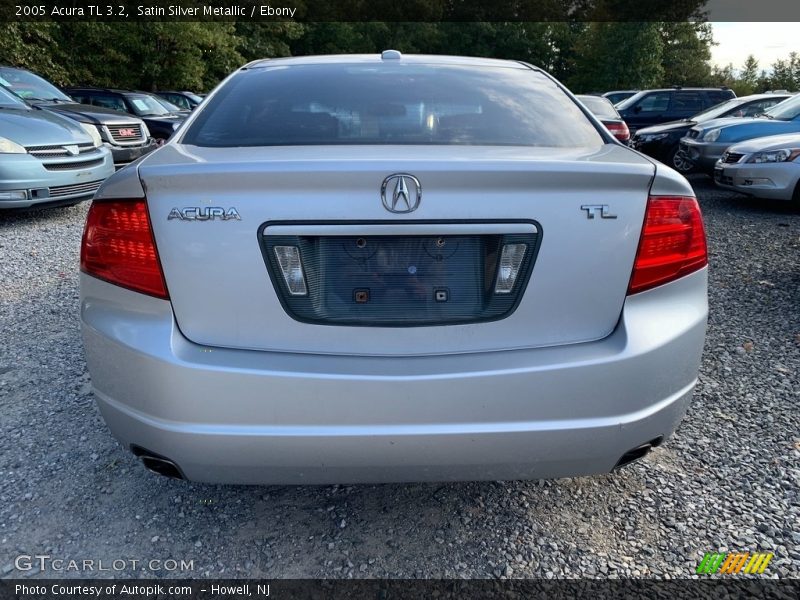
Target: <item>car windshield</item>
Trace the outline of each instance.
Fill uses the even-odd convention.
[[[156,99],[150,96],[142,94],[128,94],[127,98],[133,108],[136,115],[139,116],[159,116],[168,114],[171,112]]]
[[[776,105],[763,113],[768,117],[775,119],[788,121],[800,116],[800,93]]]
[[[732,110],[736,107],[749,102],[749,100],[740,98],[734,98],[713,106],[690,117],[689,120],[697,122],[702,122],[724,116],[728,112]]]
[[[25,99],[36,100],[56,100],[68,102],[73,100],[50,83],[44,79],[28,71],[20,69],[5,67],[0,67],[0,83],[10,89],[19,96]]]
[[[164,98],[160,97],[156,97],[152,97],[158,102],[165,108],[170,112],[178,112],[182,110],[181,108],[168,100]]]
[[[622,101],[615,105],[617,110],[624,110],[634,105],[649,92],[643,91],[637,93]]]
[[[251,146],[375,144],[475,145],[504,145],[578,147],[601,146],[604,139],[574,102],[548,77],[531,69],[420,64],[341,64],[273,65],[239,72],[203,106],[183,139],[185,144],[220,147]]]
[[[13,93],[0,85],[0,107],[5,108],[26,109],[30,108],[26,103]]]
[[[601,118],[612,119],[619,119],[620,117],[613,105],[606,99],[601,97],[593,96],[579,95],[577,97],[592,113]]]
[[[199,104],[202,100],[203,99],[199,96],[193,93],[189,92],[183,92],[183,94],[195,103]]]

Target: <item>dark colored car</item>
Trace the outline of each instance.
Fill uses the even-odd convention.
[[[577,98],[600,120],[616,139],[624,143],[628,142],[630,138],[630,134],[627,126],[611,102],[607,98],[590,95],[578,95]]]
[[[191,111],[201,103],[203,99],[198,95],[188,91],[159,91],[154,93],[184,110],[187,110]]]
[[[602,96],[608,99],[611,103],[615,105],[628,98],[636,94],[640,90],[617,90],[604,93]]]
[[[618,111],[627,124],[632,135],[638,129],[690,117],[701,111],[737,96],[729,88],[684,88],[676,87],[671,88],[641,91],[616,105]]]
[[[687,135],[688,131],[696,125],[716,118],[735,117],[753,117],[792,96],[788,93],[767,93],[734,98],[696,114],[689,118],[640,129],[631,137],[630,146],[684,173],[692,171],[694,166],[681,153],[679,147],[680,139]]]
[[[25,69],[0,65],[0,84],[35,107],[51,111],[70,118],[82,124],[96,127],[104,145],[111,151],[115,167],[118,169],[155,149],[157,145],[151,137],[147,127],[141,119],[112,110],[78,103],[45,79]]]
[[[115,89],[87,87],[69,87],[64,90],[79,101],[85,103],[135,115],[144,121],[154,138],[160,141],[166,141],[185,119],[185,115],[178,114],[171,112],[158,101],[148,93]]]
[[[183,116],[184,118],[188,116],[191,112],[176,105],[164,98],[154,93],[140,92],[149,96],[154,99],[167,109],[170,113]]]

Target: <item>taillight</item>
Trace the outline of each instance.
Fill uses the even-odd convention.
[[[90,275],[129,289],[165,299],[169,299],[149,219],[146,201],[143,199],[93,202],[89,210],[81,248],[81,270]]]
[[[613,136],[617,139],[622,142],[627,142],[630,138],[630,134],[629,130],[627,126],[624,122],[608,122],[604,123],[606,127]]]
[[[630,283],[628,293],[633,294],[667,283],[699,269],[707,265],[707,248],[702,216],[696,199],[692,197],[668,196],[651,196],[648,200],[644,223]]]

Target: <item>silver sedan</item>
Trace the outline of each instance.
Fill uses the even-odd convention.
[[[800,206],[800,134],[787,134],[759,138],[730,146],[715,165],[714,178],[717,185],[759,198],[790,201]]]
[[[382,54],[258,60],[233,73],[196,110],[168,144],[110,178],[90,208],[82,246],[81,314],[87,359],[97,402],[110,430],[154,472],[197,481],[233,483],[313,483],[544,478],[608,472],[644,456],[674,431],[691,400],[704,342],[707,312],[707,257],[703,221],[690,184],[676,172],[620,144],[565,88],[542,70],[519,62],[439,56],[407,56],[388,50]]]

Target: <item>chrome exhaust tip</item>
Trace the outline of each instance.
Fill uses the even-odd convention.
[[[131,450],[141,461],[144,467],[148,470],[159,475],[175,479],[185,480],[185,477],[176,463],[167,458],[135,445],[131,445]]]
[[[663,440],[663,436],[659,436],[659,437],[638,446],[628,451],[622,455],[612,470],[616,470],[626,465],[643,458],[654,448],[660,445]]]

